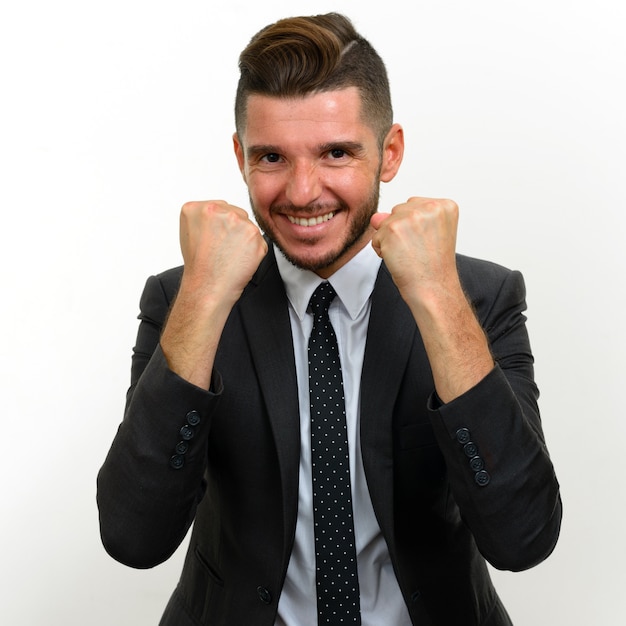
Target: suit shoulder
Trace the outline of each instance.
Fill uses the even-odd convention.
[[[520,272],[490,261],[475,258],[457,254],[457,265],[462,286],[468,298],[477,312],[481,321],[492,311],[496,301],[500,301],[520,303],[521,308],[525,308],[525,301],[526,291],[524,279]]]
[[[157,274],[153,278],[157,279],[165,293],[169,296],[173,296],[178,290],[182,276],[183,270],[183,265],[168,269]]]
[[[145,284],[143,292],[141,296],[140,307],[142,311],[155,310],[159,310],[164,307],[167,310],[174,298],[178,290],[182,275],[182,266],[180,266],[149,276]]]
[[[460,278],[464,286],[468,291],[473,291],[477,287],[495,286],[500,285],[513,275],[521,276],[520,272],[508,268],[495,262],[457,254],[457,266]]]

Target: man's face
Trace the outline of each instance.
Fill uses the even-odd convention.
[[[243,135],[234,137],[237,159],[248,188],[253,212],[260,227],[295,265],[315,271],[322,277],[328,277],[350,259],[368,243],[373,235],[368,221],[377,208],[379,183],[393,178],[399,166],[402,154],[402,133],[400,127],[394,126],[388,135],[381,154],[375,133],[361,118],[360,97],[356,87],[297,98],[287,99],[255,95],[249,97],[247,105],[247,122]]]

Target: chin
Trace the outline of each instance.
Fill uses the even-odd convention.
[[[311,250],[309,254],[302,254],[301,250],[291,251],[287,249],[277,241],[277,246],[290,263],[301,269],[312,271],[318,273],[336,264],[342,257],[346,256],[356,243],[356,241],[339,248],[324,251],[324,250],[315,251]]]

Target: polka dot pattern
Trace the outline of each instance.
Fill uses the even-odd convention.
[[[328,315],[328,308],[336,294],[329,282],[324,282],[315,291],[309,304],[314,320],[308,347],[311,418],[311,446],[318,616],[318,625],[361,624],[359,591],[350,482],[350,470],[343,384],[336,336]]]

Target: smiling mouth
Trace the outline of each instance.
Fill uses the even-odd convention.
[[[333,211],[324,215],[308,218],[303,218],[287,215],[288,220],[293,224],[306,227],[313,226],[320,224],[329,220],[333,218],[335,214]]]

